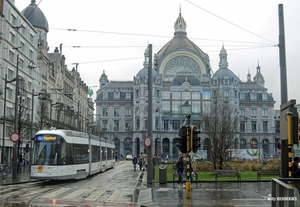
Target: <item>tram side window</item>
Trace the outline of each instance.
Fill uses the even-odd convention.
[[[92,146],[92,162],[96,162],[100,161],[100,146]]]
[[[111,148],[107,148],[107,158],[108,160],[112,159],[112,149]]]
[[[106,154],[107,148],[105,147],[103,147],[101,151],[102,161],[106,160],[107,158],[106,159]]]
[[[70,143],[64,142],[66,141],[62,139],[60,145],[59,161],[58,164],[61,165],[65,165],[74,164],[74,159],[72,155],[73,155],[73,144],[68,144]]]
[[[74,149],[74,162],[75,164],[88,163],[89,161],[89,150],[88,145],[75,144],[73,145]]]

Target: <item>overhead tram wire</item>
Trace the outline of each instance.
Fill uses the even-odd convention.
[[[151,37],[168,38],[173,38],[173,36],[158,35],[148,34],[133,33],[115,32],[106,31],[88,30],[75,29],[61,28],[49,28],[52,30],[63,30],[73,32],[82,32],[99,33],[103,33],[121,35],[139,36]],[[212,39],[198,38],[194,38],[190,37],[190,39],[195,40],[215,41],[221,42],[219,41],[226,42],[231,42],[249,44],[259,44],[263,45],[265,44],[269,44],[269,43],[251,42],[242,41],[232,40],[224,40]],[[276,42],[275,44],[277,44]]]
[[[74,63],[68,63],[65,65],[74,65],[79,64],[77,65],[82,64],[90,64],[102,62],[107,62],[120,61],[131,60],[138,59],[142,59],[145,57],[137,57],[133,58],[129,58],[119,59],[108,60],[92,61],[88,62],[84,62],[78,63],[80,62]]]
[[[223,18],[203,8],[193,3],[188,0],[185,0],[189,3],[202,10],[216,17],[222,19],[220,20],[226,21],[226,22],[235,26],[245,31],[250,33],[267,41],[275,44],[277,45],[279,44],[275,42],[263,37],[240,26]]]

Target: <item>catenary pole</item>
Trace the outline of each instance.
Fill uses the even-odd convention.
[[[149,57],[148,76],[148,137],[149,135],[152,139],[152,108],[153,110],[152,103],[152,87],[153,83],[152,72],[152,44],[150,44],[148,45],[149,53]],[[152,186],[153,176],[153,169],[152,154],[153,142],[152,144],[148,149],[147,156],[147,184],[151,184]]]

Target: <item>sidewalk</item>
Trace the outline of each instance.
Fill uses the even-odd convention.
[[[218,206],[235,207],[241,206],[248,207],[271,207],[271,201],[267,199],[271,192],[271,182],[243,182],[239,183],[235,182],[205,182],[193,183],[192,186],[191,198],[187,200],[185,188],[178,188],[177,182],[176,184],[170,183],[165,184],[153,183],[151,188],[146,188],[147,184],[147,173],[144,173],[142,184],[139,190],[139,195],[138,206],[153,207],[185,207],[183,206],[200,207]]]

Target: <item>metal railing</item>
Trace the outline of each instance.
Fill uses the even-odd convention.
[[[299,192],[300,188],[298,187],[298,183],[300,187],[300,179],[294,178],[280,178],[278,179],[275,178],[271,179],[271,197],[267,197],[269,198],[267,199],[272,201],[271,207],[291,207],[300,206],[300,199]]]

